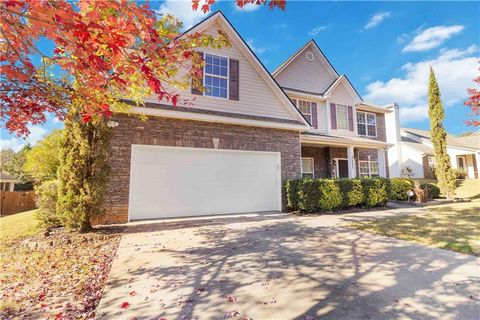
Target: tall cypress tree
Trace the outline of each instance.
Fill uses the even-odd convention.
[[[451,167],[450,157],[447,152],[446,132],[443,126],[443,121],[445,116],[439,88],[432,67],[430,67],[429,94],[428,100],[431,137],[434,149],[435,163],[435,173],[438,180],[438,185],[443,194],[448,198],[452,198],[455,193],[455,175]]]
[[[95,119],[85,124],[81,120],[79,105],[73,105],[69,109],[65,122],[65,126],[61,149],[60,164],[58,171],[59,186],[57,210],[65,226],[82,231],[88,231],[92,229],[90,222],[91,217],[101,213],[101,207],[106,188],[108,176],[108,160],[110,152],[109,142],[111,134],[111,130],[104,119]]]

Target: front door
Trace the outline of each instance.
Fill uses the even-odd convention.
[[[344,159],[337,159],[338,177],[341,178],[348,178],[349,174],[348,173],[348,160]]]

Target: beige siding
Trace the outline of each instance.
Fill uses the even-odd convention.
[[[302,52],[284,69],[278,74],[275,77],[278,83],[283,87],[318,93],[323,93],[336,78],[330,74],[324,64],[324,58],[320,56],[315,48],[311,45]],[[312,61],[307,61],[305,53],[309,51],[315,54],[315,59]]]
[[[329,103],[332,103],[345,105],[353,107],[354,123],[354,131],[344,130],[331,130],[331,134],[342,136],[356,136],[356,114],[355,101],[348,91],[343,83],[339,83],[332,92]]]
[[[192,100],[194,108],[259,116],[296,120],[292,114],[273,92],[256,70],[244,56],[237,46],[232,42],[232,46],[228,48],[214,49],[204,49],[203,51],[239,60],[240,92],[240,99],[237,101],[213,97],[207,97],[190,94],[190,87],[186,90],[180,92],[182,98]],[[205,32],[215,35],[217,34],[217,30],[221,28],[218,24],[214,24]],[[159,102],[153,97],[147,101],[155,102]]]
[[[332,92],[330,99],[332,103],[354,106],[356,102],[360,102],[359,100],[357,101],[352,97],[348,91],[343,83],[339,83]]]
[[[328,129],[328,119],[326,106],[325,102],[320,102],[318,105],[318,131],[322,133],[327,133]]]
[[[317,119],[318,129],[311,131],[315,131],[323,133],[327,133],[328,129],[327,118],[327,111],[326,106],[324,101],[319,99],[306,98],[299,95],[294,94],[290,94],[289,97],[291,99],[301,100],[315,102],[317,105]]]

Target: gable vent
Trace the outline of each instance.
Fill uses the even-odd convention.
[[[313,53],[309,51],[307,52],[306,53],[306,59],[309,61],[314,61],[314,57],[315,58]]]

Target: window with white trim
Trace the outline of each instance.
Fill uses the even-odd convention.
[[[369,113],[365,112],[357,111],[357,131],[359,135],[361,135],[375,137],[377,136],[376,121],[376,115],[373,113]]]
[[[364,160],[360,160],[358,161],[359,167],[359,176],[362,177],[378,177],[379,175],[379,168],[378,161]]]
[[[302,178],[314,178],[314,159],[312,158],[302,158],[301,166],[302,170]]]
[[[338,104],[336,106],[336,113],[337,129],[344,130],[349,130],[348,115],[348,109],[346,105],[342,105]]]
[[[298,100],[298,107],[300,111],[302,114],[311,125],[312,123],[312,104],[310,101]]]
[[[206,96],[210,96],[222,98],[228,98],[228,58],[214,55],[206,53],[205,56],[204,79],[204,85],[205,89],[204,94]]]

